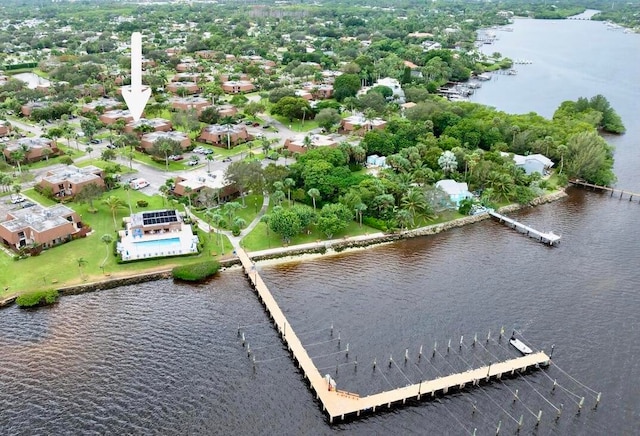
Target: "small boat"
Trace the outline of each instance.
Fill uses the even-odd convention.
[[[526,355],[530,354],[534,351],[521,341],[513,336],[512,336],[509,342],[513,346],[524,355]]]

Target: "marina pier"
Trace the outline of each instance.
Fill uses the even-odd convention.
[[[513,219],[492,210],[491,209],[488,213],[493,217],[497,219],[502,223],[515,230],[548,245],[553,246],[558,244],[561,238],[560,236],[555,234],[552,232],[542,232],[532,228]]]
[[[421,401],[479,385],[502,377],[519,375],[530,369],[536,369],[550,364],[550,358],[543,351],[491,364],[459,373],[449,375],[362,397],[357,394],[340,390],[333,386],[330,377],[323,377],[317,368],[255,267],[254,263],[245,251],[238,247],[236,253],[241,262],[245,273],[286,346],[320,404],[323,410],[327,414],[330,423],[356,418],[364,414],[390,409],[391,407],[404,405],[408,401]]]

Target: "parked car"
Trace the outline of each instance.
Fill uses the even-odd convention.
[[[25,201],[26,199],[26,198],[19,194],[12,194],[11,197],[11,203],[13,204],[17,204]]]
[[[106,147],[109,149],[116,149],[117,147],[116,145],[112,144],[108,144]]]
[[[256,122],[252,124],[253,127],[257,127],[261,125],[257,122]]]
[[[189,166],[194,166],[199,164],[199,161],[197,160],[189,160],[186,164]]]
[[[253,122],[249,120],[250,121],[245,121],[245,122],[244,124],[248,126],[253,125]]]
[[[100,144],[101,142],[101,140],[97,139],[92,139],[91,138],[90,143],[95,144]]]
[[[149,186],[149,182],[142,178],[135,178],[137,179],[132,179],[129,183],[131,189],[138,190],[143,188]]]
[[[229,157],[225,157],[227,158],[223,158],[222,161],[223,162],[230,162],[233,160]]]
[[[213,154],[215,152],[211,149],[205,148],[204,150],[203,148],[202,154],[207,155]]]
[[[200,146],[199,146],[193,149],[194,154],[195,153],[202,154],[204,152],[205,148]]]
[[[22,209],[23,208],[27,208],[35,206],[36,204],[32,202],[25,202],[21,204]]]
[[[181,155],[171,155],[167,158],[170,160],[175,161],[183,160],[185,158]]]
[[[271,127],[270,125],[266,124],[265,125],[264,124],[262,128],[264,129],[267,129]]]

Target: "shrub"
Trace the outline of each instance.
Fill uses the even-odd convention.
[[[148,201],[144,200],[137,200],[136,204],[137,204],[138,207],[147,207],[148,205]]]
[[[72,165],[74,162],[72,158],[68,156],[64,156],[60,158],[60,163],[67,165]]]
[[[220,266],[219,262],[212,260],[194,264],[178,266],[172,269],[172,276],[176,279],[188,281],[199,281],[214,275],[219,270]]]
[[[43,305],[48,305],[52,304],[56,302],[58,298],[58,291],[54,289],[46,290],[33,291],[22,294],[17,297],[16,302],[20,307],[31,307]]]
[[[381,231],[385,232],[388,230],[388,226],[386,221],[381,219],[379,219],[372,217],[364,217],[363,220],[363,224]]]

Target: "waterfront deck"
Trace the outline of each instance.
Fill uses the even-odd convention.
[[[511,228],[520,232],[545,244],[552,246],[557,245],[562,237],[551,232],[542,232],[532,228],[513,219],[492,210],[490,210],[489,214]]]
[[[627,196],[629,201],[633,201],[635,196],[640,202],[640,193],[636,193],[620,189],[613,188],[606,186],[602,186],[586,182],[581,180],[574,179],[569,181],[569,183],[575,186],[578,186],[587,189],[598,190],[604,192],[609,192],[611,198],[615,194],[620,200]]]
[[[550,359],[543,351],[525,356],[438,378],[363,397],[353,393],[332,389],[316,367],[306,350],[257,271],[253,262],[243,249],[237,248],[236,253],[240,260],[246,274],[287,347],[311,388],[327,414],[331,424],[337,419],[358,417],[363,413],[372,413],[381,408],[390,408],[395,405],[405,404],[407,400],[422,400],[445,394],[454,389],[463,389],[469,386],[476,386],[482,381],[489,381],[492,377],[499,379],[504,375],[514,375],[532,368],[549,365]]]

